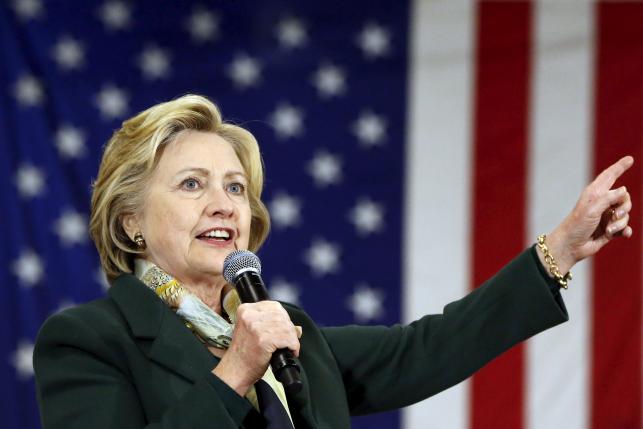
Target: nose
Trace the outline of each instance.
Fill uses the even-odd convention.
[[[205,208],[206,214],[209,216],[225,218],[232,217],[235,209],[234,204],[225,190],[217,187],[216,189],[211,189],[208,194],[208,202]]]

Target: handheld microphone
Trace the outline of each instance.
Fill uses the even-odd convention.
[[[261,277],[261,264],[259,258],[252,252],[245,250],[237,250],[226,256],[223,266],[223,274],[226,281],[235,287],[242,303],[253,303],[270,299],[268,293]],[[299,392],[302,387],[299,365],[289,349],[279,349],[274,352],[270,361],[272,369],[277,379],[283,384],[286,391],[291,394]]]

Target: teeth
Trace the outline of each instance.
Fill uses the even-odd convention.
[[[230,235],[229,236],[229,231],[216,229],[217,230],[212,230],[206,233],[205,235],[206,237],[215,238],[219,238],[228,239]]]

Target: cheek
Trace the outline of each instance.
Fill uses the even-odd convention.
[[[242,239],[241,245],[245,248],[247,248],[249,242],[251,230],[252,213],[250,207],[248,203],[240,207],[240,223],[239,227],[241,231]]]
[[[183,241],[189,238],[189,233],[191,229],[189,223],[184,214],[170,210],[158,209],[152,217],[151,227],[153,228],[153,233],[158,243],[175,243]]]

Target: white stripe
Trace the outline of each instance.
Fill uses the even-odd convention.
[[[593,47],[593,6],[585,1],[562,2],[543,1],[535,3],[533,114],[531,133],[530,160],[529,236],[534,240],[538,234],[552,231],[571,209],[590,178],[592,141],[591,126]],[[562,291],[570,316],[568,323],[539,335],[530,341],[527,348],[527,405],[526,428],[531,429],[548,429],[552,428],[583,429],[588,427],[588,395],[590,300],[591,287],[589,263],[582,263],[573,268],[574,279],[568,291]]]
[[[417,0],[412,3],[412,49],[410,65],[408,142],[407,147],[407,182],[405,233],[405,282],[404,313],[407,322],[428,313],[441,313],[444,305],[465,295],[469,288],[470,139],[471,132],[472,44],[474,3],[466,0],[450,1],[427,1]],[[468,421],[468,384],[465,382],[404,411],[403,428],[416,428],[465,429]]]

